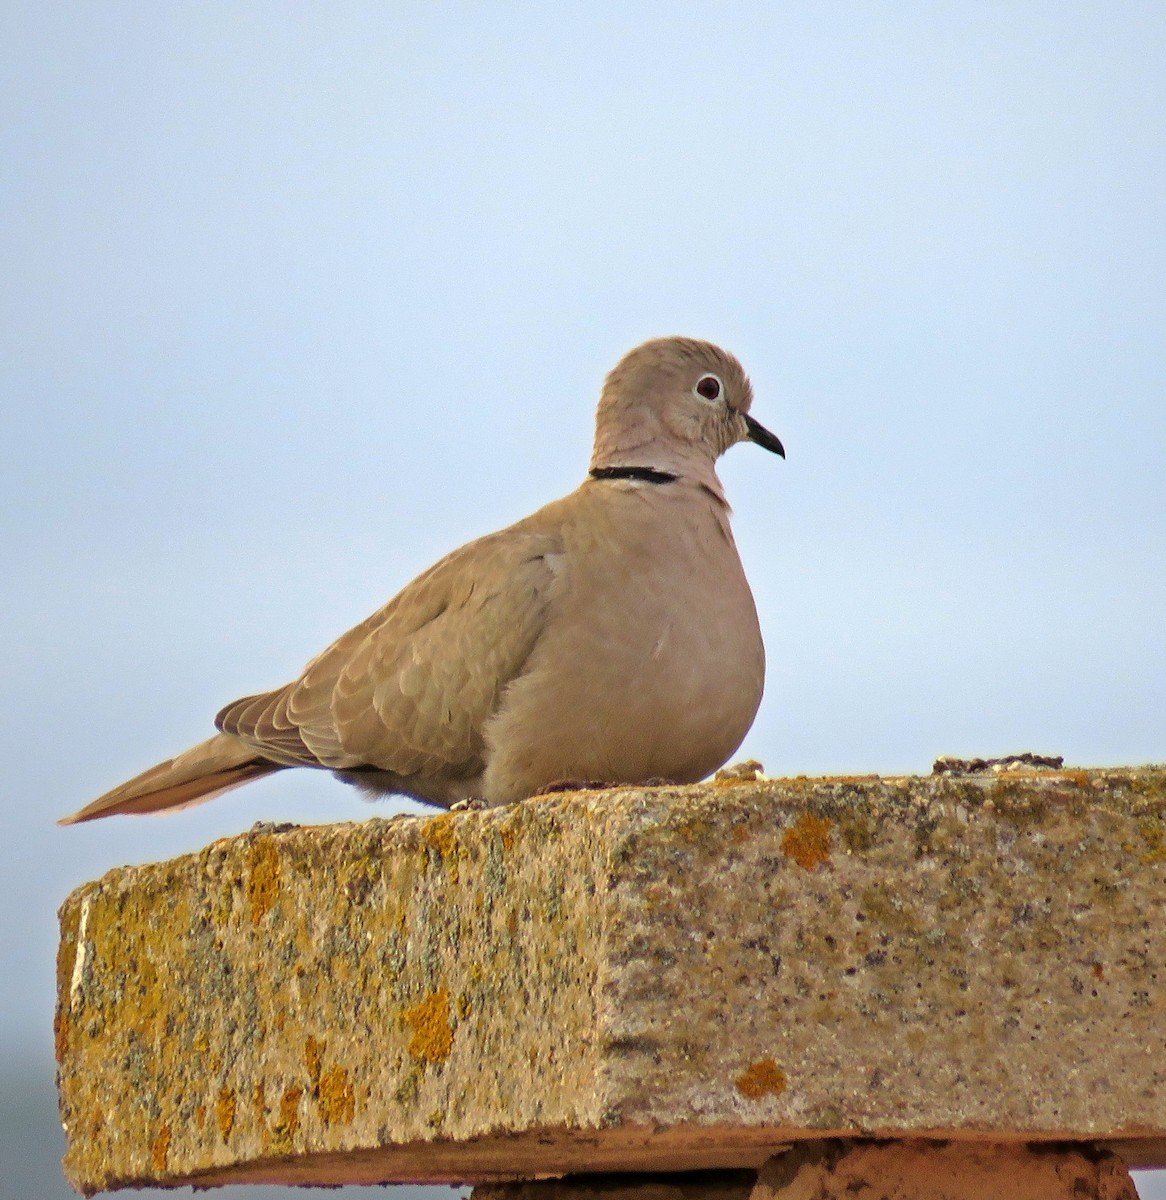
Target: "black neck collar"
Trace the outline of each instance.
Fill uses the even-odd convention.
[[[607,480],[633,480],[657,485],[675,482],[680,476],[648,467],[625,466],[626,467],[613,466],[592,469],[589,473],[591,478]]]

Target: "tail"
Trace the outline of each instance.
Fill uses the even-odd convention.
[[[116,814],[145,813],[180,808],[203,802],[235,787],[280,769],[282,765],[264,758],[238,738],[228,734],[218,735],[148,770],[106,793],[70,816],[61,819],[57,824],[70,825]]]

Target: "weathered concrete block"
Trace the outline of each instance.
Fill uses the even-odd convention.
[[[77,890],[62,906],[57,1039],[69,1179],[86,1192],[135,1183],[482,1181],[582,1172],[755,1167],[791,1139],[863,1135],[1103,1141],[1140,1166],[1166,1163],[1166,768],[959,777],[811,779],[588,793],[532,800],[509,809],[310,828],[262,828],[169,863],[119,870]]]

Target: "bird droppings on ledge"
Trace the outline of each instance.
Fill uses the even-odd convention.
[[[171,862],[114,871],[76,891],[62,907],[57,1040],[69,1179],[87,1192],[130,1183],[456,1181],[581,1170],[754,1166],[774,1142],[858,1130],[1110,1141],[1147,1162],[1166,1162],[1166,1067],[1144,1049],[1161,1035],[1166,929],[1154,917],[1166,898],[1166,769],[1145,768],[891,778],[854,777],[571,793],[485,811],[248,833]]]
[[[722,768],[715,773],[713,782],[717,784],[730,784],[744,782],[753,782],[763,777],[764,769],[760,761],[753,759],[748,759]]]
[[[995,758],[978,758],[963,759],[952,756],[941,756],[935,760],[932,769],[933,774],[978,774],[987,772],[996,774],[1028,770],[1060,770],[1063,766],[1063,756],[1038,755],[1031,752],[1024,752]]]

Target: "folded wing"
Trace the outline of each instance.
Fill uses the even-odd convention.
[[[559,542],[553,535],[507,530],[462,547],[419,577],[379,611],[340,638],[310,663],[298,680],[276,691],[239,700],[219,713],[215,724],[274,763],[351,770],[374,768],[415,783],[418,794],[426,795],[426,785],[476,777],[483,770],[484,730],[511,681],[519,675],[542,631],[555,590]]]

